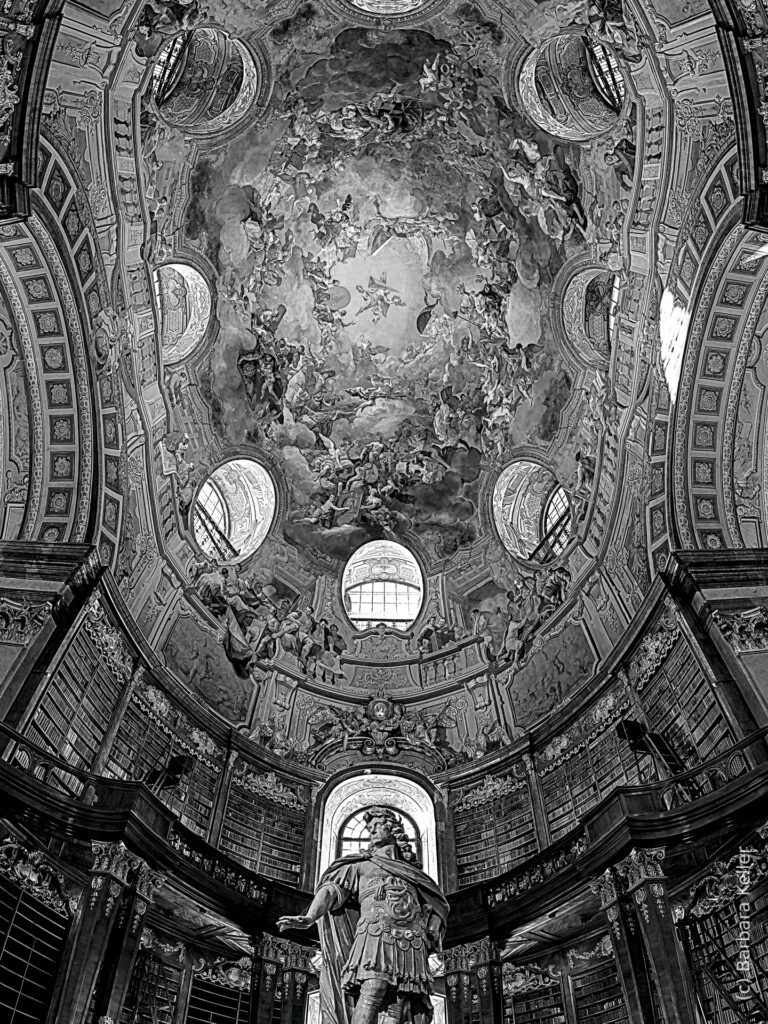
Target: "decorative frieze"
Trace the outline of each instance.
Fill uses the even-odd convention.
[[[140,942],[142,948],[155,954],[173,959],[182,964],[184,961],[186,953],[186,946],[181,942],[171,943],[163,942],[151,928],[145,927],[142,931]]]
[[[217,744],[205,731],[194,725],[180,709],[174,705],[165,693],[142,675],[135,682],[131,700],[140,707],[150,720],[154,722],[160,730],[170,737],[173,743],[207,765],[218,775],[226,758],[224,749]]]
[[[67,891],[64,877],[45,857],[42,852],[28,848],[11,835],[6,834],[0,842],[0,873],[59,915],[65,917],[72,917],[78,908],[80,897]]]
[[[626,676],[621,674],[611,689],[580,717],[568,731],[554,738],[536,757],[536,772],[543,777],[549,774],[584,749],[591,742],[621,719],[632,705],[633,700],[626,681]]]

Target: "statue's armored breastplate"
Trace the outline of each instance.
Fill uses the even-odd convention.
[[[416,890],[412,884],[399,878],[388,876],[370,881],[363,894],[361,902],[361,923],[363,927],[375,932],[393,933],[397,938],[419,939],[423,936],[424,924]]]

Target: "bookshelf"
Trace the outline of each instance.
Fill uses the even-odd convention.
[[[250,1017],[250,990],[219,985],[196,978],[192,982],[186,1019],[186,1024],[248,1024]]]
[[[56,912],[4,876],[0,874],[0,933],[3,937],[0,943],[0,1020],[25,1022],[42,1024],[46,1019],[57,973],[68,930],[69,920]]]
[[[701,762],[729,748],[735,742],[731,732],[722,715],[714,691],[702,672],[684,639],[679,639],[663,666],[651,679],[640,695],[645,712],[654,731],[661,733],[678,753],[683,761],[691,762],[695,753]]]
[[[274,879],[297,883],[299,879],[304,839],[305,810],[273,801],[244,787],[237,779],[232,779],[230,786],[220,842],[220,847],[239,862],[253,871]]]
[[[92,766],[120,696],[120,687],[85,631],[81,628],[75,636],[66,654],[53,674],[25,730],[30,740],[55,753],[76,767],[88,770]],[[54,773],[50,781],[70,795],[79,795],[80,784],[73,778]]]
[[[650,760],[647,756],[635,757],[626,741],[619,738],[615,729],[611,727],[594,737],[580,750],[561,764],[540,777],[541,791],[553,843],[578,825],[579,818],[619,786],[634,785],[648,780],[651,775]]]
[[[454,828],[458,885],[463,886],[501,874],[538,851],[538,841],[528,785],[524,783],[519,789],[481,804],[454,810]]]
[[[629,1020],[620,980],[613,957],[608,957],[572,972],[571,979],[577,1018],[581,1024],[628,1024]]]
[[[119,1024],[175,1024],[176,1016],[176,1008],[178,1003],[183,971],[181,965],[172,964],[142,949],[137,958]]]
[[[706,917],[688,921],[683,927],[694,982],[708,1024],[742,1024],[748,1013],[754,1014],[756,1020],[768,1017],[768,898],[768,883],[763,883],[749,896],[739,897],[750,902],[750,954],[752,966],[752,999],[744,999],[739,987],[742,976],[735,967],[739,953],[739,918],[736,902],[721,907]],[[734,1010],[736,1004],[744,1013],[739,1017]]]
[[[528,993],[505,993],[504,1002],[504,1012],[505,1024],[566,1024],[566,1015],[562,991],[559,984],[554,984],[550,987],[538,989]]]

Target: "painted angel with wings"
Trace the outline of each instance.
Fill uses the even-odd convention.
[[[356,312],[357,316],[366,311],[371,310],[372,321],[376,323],[387,317],[389,310],[392,306],[405,307],[406,303],[397,290],[394,289],[387,284],[386,270],[378,280],[370,275],[368,286],[357,285],[357,290],[367,302]]]

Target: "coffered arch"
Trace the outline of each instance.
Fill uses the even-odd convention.
[[[765,465],[766,387],[768,383],[763,338],[767,326],[768,274],[763,236],[744,227],[739,218],[740,203],[733,205],[706,243],[702,231],[706,214],[702,213],[680,257],[684,275],[692,275],[697,235],[702,257],[698,277],[689,281],[694,311],[688,330],[675,405],[672,441],[674,518],[680,546],[714,550],[726,547],[760,547],[766,544],[765,521],[766,469]],[[718,169],[706,193],[709,198],[724,188],[724,179]],[[705,198],[704,211],[712,209]]]

